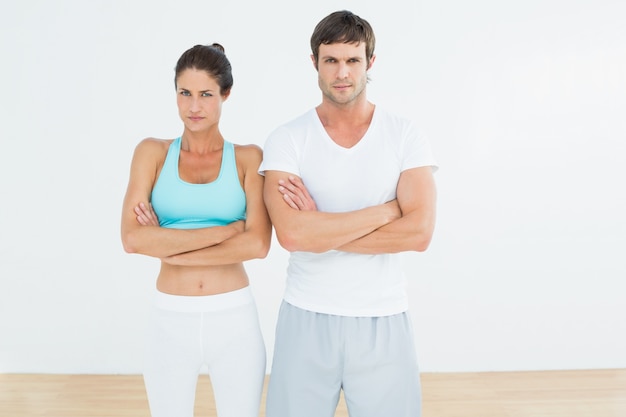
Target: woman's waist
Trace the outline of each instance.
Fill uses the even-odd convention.
[[[179,266],[162,263],[161,269],[157,281],[157,289],[162,292],[175,295],[196,296],[212,295],[225,293],[240,289],[249,285],[249,280],[242,263],[229,265],[209,266]]]
[[[249,305],[255,306],[253,295],[249,285],[232,291],[211,295],[186,295],[170,294],[156,289],[153,296],[153,304],[157,309],[185,313],[197,313],[212,312],[231,309]]]

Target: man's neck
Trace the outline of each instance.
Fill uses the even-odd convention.
[[[350,148],[356,145],[360,141],[367,131],[370,125],[373,116],[375,105],[366,101],[362,104],[357,106],[338,106],[328,103],[322,103],[316,109],[317,114],[328,135],[336,144],[345,148]]]
[[[339,105],[335,103],[324,101],[316,108],[317,114],[325,128],[334,128],[349,129],[352,127],[359,127],[370,122],[374,111],[375,105],[365,100],[361,102],[351,103],[348,105]]]

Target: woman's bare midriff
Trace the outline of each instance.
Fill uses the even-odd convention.
[[[195,296],[212,295],[224,293],[237,290],[245,287],[249,285],[249,280],[242,263],[229,265],[209,266],[179,266],[162,263],[160,272],[157,281],[157,289],[161,292],[174,295]]]

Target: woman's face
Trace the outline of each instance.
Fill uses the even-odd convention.
[[[220,88],[215,79],[204,70],[198,70],[194,68],[189,68],[180,73],[177,79],[177,104],[180,117],[188,130],[196,132],[209,129],[218,124],[221,114],[221,105],[227,99],[228,95],[221,95]]]

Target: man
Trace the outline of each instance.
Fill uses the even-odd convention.
[[[291,252],[287,274],[287,285],[277,324],[275,350],[267,398],[267,417],[333,417],[342,388],[351,417],[419,416],[421,412],[420,382],[403,272],[397,253],[405,251],[425,251],[429,245],[434,230],[436,192],[432,173],[436,166],[428,143],[408,120],[387,113],[366,99],[368,72],[374,62],[375,36],[368,22],[348,11],[340,11],[331,14],[318,23],[311,37],[312,58],[322,95],[322,104],[273,131],[266,143],[260,171],[265,175],[264,199],[281,245]]]

